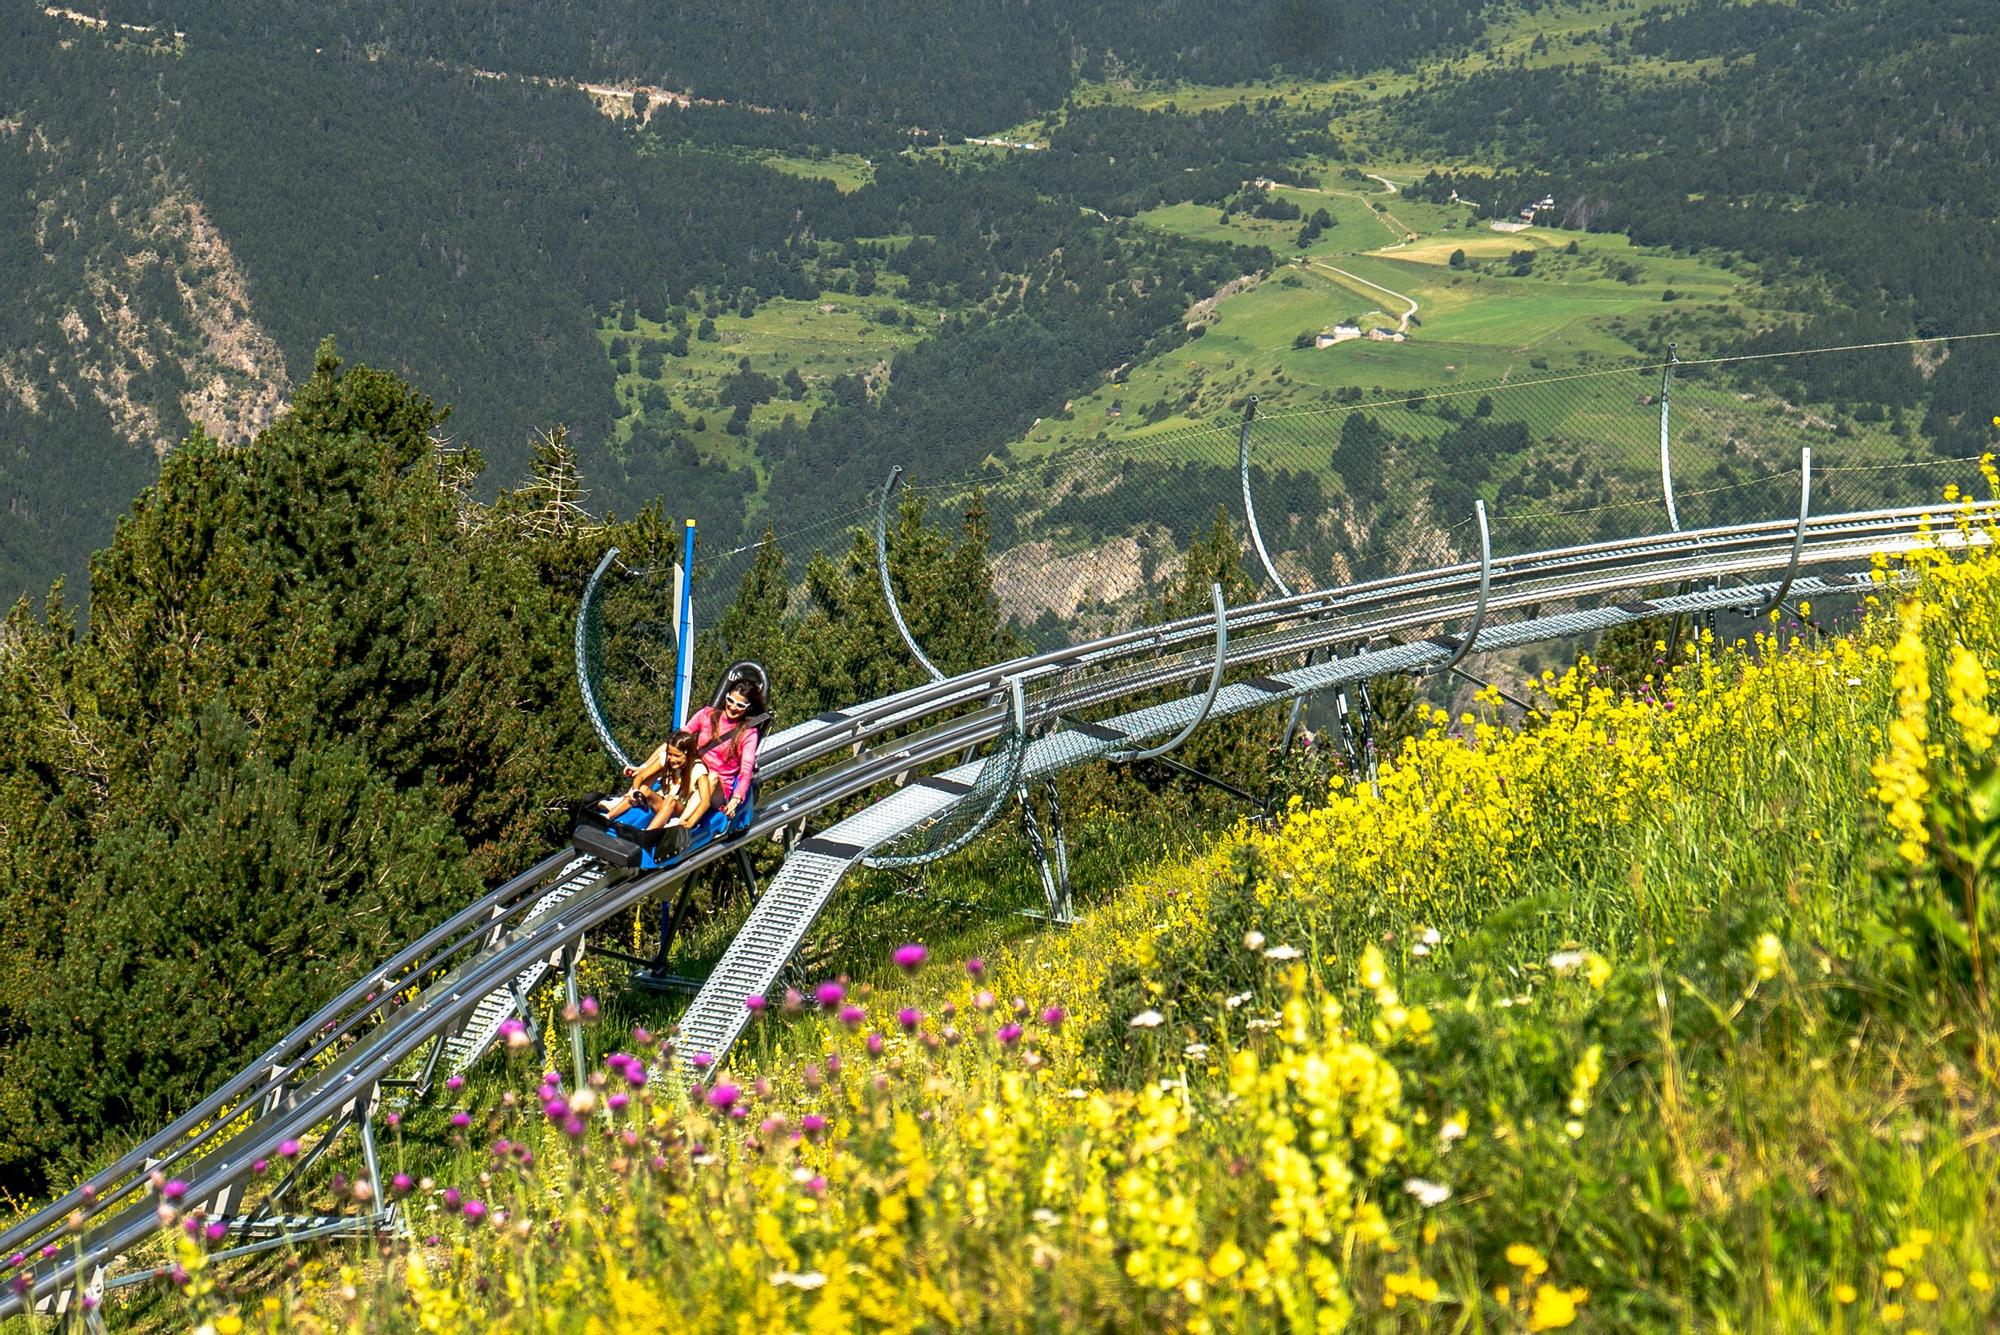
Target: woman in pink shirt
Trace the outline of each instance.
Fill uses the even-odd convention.
[[[732,823],[750,792],[761,728],[766,715],[763,687],[753,674],[732,676],[721,695],[720,707],[706,706],[687,719],[686,730],[694,736],[700,762],[717,781],[723,813]]]

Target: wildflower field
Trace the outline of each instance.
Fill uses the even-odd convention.
[[[621,1030],[583,1089],[515,1060],[492,1096],[429,1112],[444,1158],[387,1147],[413,1232],[372,1249],[325,1253],[263,1288],[204,1263],[199,1219],[177,1232],[185,1276],[172,1319],[217,1330],[1219,1331],[1660,1329],[1967,1330],[1993,1326],[2000,1255],[2000,1049],[1991,1002],[2000,790],[1992,680],[2000,670],[2000,558],[1966,525],[1962,542],[1880,570],[1865,622],[1845,639],[1811,632],[1696,652],[1635,694],[1614,693],[1588,661],[1537,683],[1539,709],[1520,727],[1440,715],[1383,770],[1379,792],[1347,785],[1137,879],[1068,933],[1040,935],[985,962],[910,942],[869,983],[837,979],[767,1002],[741,1055],[681,1096],[656,1081],[672,1038]]]

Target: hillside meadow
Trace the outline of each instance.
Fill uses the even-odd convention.
[[[946,934],[881,949],[869,967],[767,1000],[743,1052],[720,1068],[691,1053],[697,1080],[684,1098],[661,1075],[677,1059],[671,1035],[598,1026],[594,1073],[577,1089],[518,1052],[450,1106],[410,1115],[386,1150],[412,1231],[371,1251],[321,1253],[287,1280],[207,1264],[196,1218],[179,1231],[177,1320],[215,1330],[1134,1330],[1975,1329],[1993,1320],[1997,1031],[1992,1008],[1993,867],[2000,844],[2000,558],[1969,504],[1941,506],[1938,546],[1878,571],[1859,630],[1843,639],[1778,625],[1743,643],[1693,642],[1688,658],[1623,691],[1590,659],[1529,684],[1538,707],[1522,727],[1498,727],[1492,707],[1430,721],[1383,769],[1378,790],[1348,782],[1138,875],[1074,927],[970,959]]]

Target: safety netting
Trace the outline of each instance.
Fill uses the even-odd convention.
[[[914,497],[931,523],[950,530],[972,519],[987,537],[989,586],[1003,622],[1026,644],[1046,649],[1200,610],[1206,579],[1188,569],[1190,553],[1219,532],[1236,559],[1229,600],[1310,590],[1478,559],[1481,506],[1496,557],[1681,529],[1797,518],[1810,464],[1810,510],[1816,515],[1937,501],[1948,485],[1977,483],[1977,460],[1993,436],[1983,366],[2000,348],[1983,337],[1541,370],[1533,356],[1508,378],[1419,389],[1287,390],[1262,403],[1233,400],[1223,414],[1193,423],[1171,416],[1108,424],[1100,439],[1056,449],[1023,440],[994,453],[972,476],[931,477],[922,459],[908,460],[897,506]],[[806,560],[814,551],[871,562],[877,494],[827,496],[823,513],[697,563],[701,623],[713,627],[769,547],[786,556],[784,602],[800,595]],[[892,588],[913,576],[891,540]]]

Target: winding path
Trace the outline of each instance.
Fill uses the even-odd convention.
[[[1407,304],[1407,309],[1402,313],[1397,331],[1407,334],[1410,322],[1419,309],[1419,304],[1414,298],[1319,260],[1315,259],[1307,261],[1309,267],[1316,267]]]

